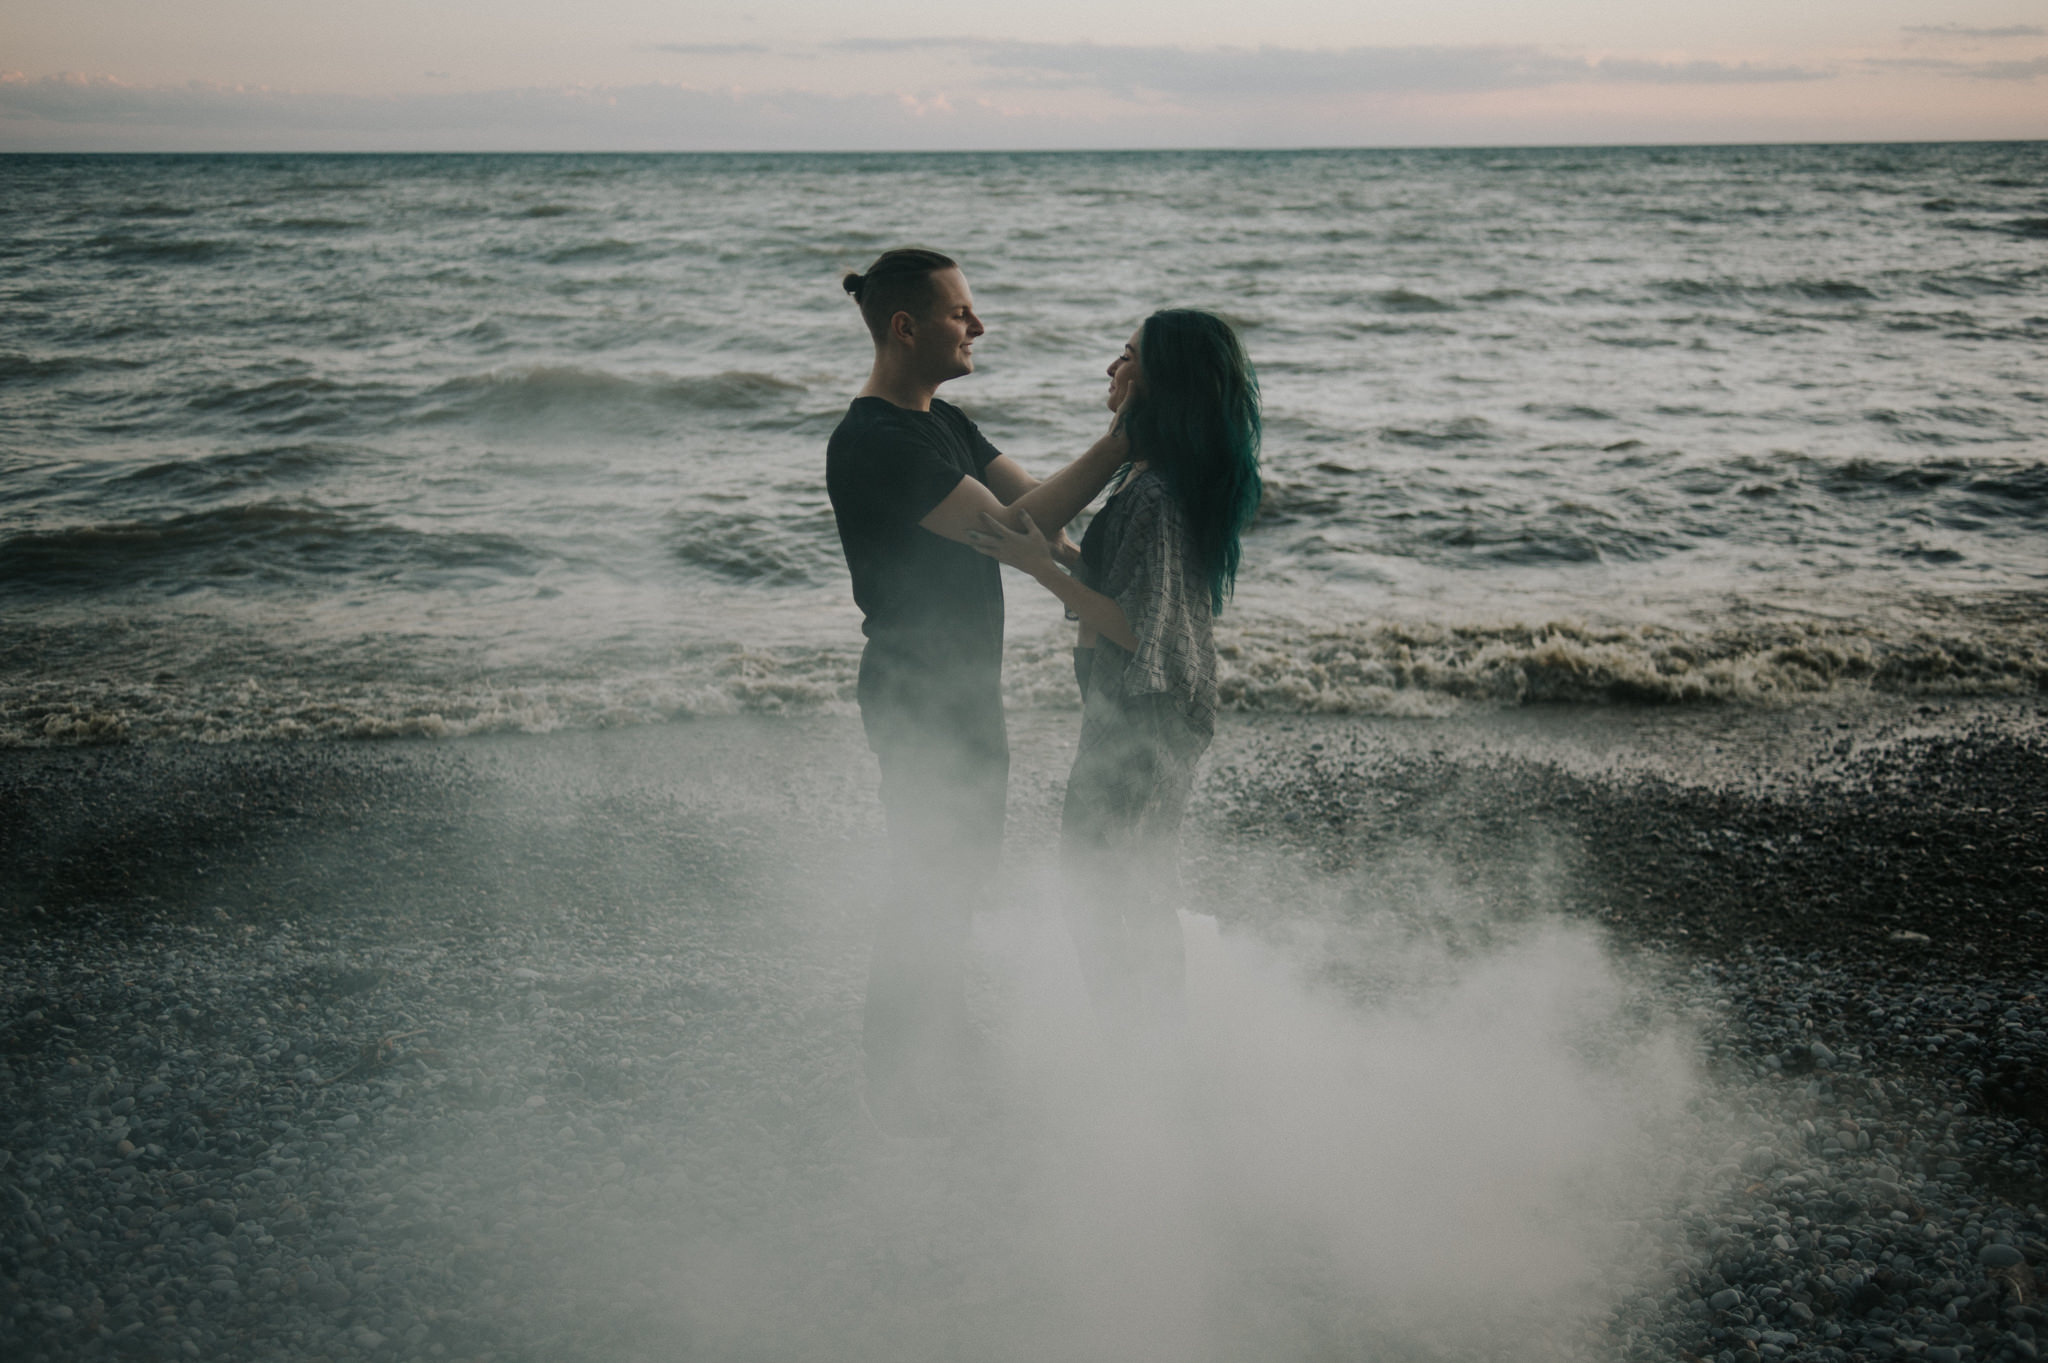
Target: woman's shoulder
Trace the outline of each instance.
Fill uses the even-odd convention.
[[[1131,516],[1158,516],[1177,524],[1184,519],[1184,512],[1179,500],[1165,476],[1154,466],[1137,471],[1118,494],[1119,499],[1128,499],[1125,504]]]
[[[1170,488],[1164,476],[1156,467],[1148,466],[1133,471],[1116,490],[1115,497],[1126,506],[1134,508],[1147,504],[1173,500]]]

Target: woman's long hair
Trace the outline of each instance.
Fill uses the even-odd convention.
[[[1139,338],[1140,384],[1120,413],[1133,457],[1158,470],[1188,519],[1198,563],[1217,611],[1232,592],[1240,558],[1239,535],[1259,507],[1262,486],[1257,463],[1261,438],[1260,394],[1256,374],[1234,330],[1222,318],[1200,310],[1172,309],[1154,313],[1144,321]]]

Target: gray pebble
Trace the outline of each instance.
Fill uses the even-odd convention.
[[[317,1281],[306,1295],[314,1304],[324,1310],[338,1310],[347,1304],[351,1297],[350,1290],[335,1280]]]

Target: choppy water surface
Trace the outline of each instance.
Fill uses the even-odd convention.
[[[867,343],[836,276],[904,239],[938,244],[964,260],[989,327],[977,375],[947,388],[1003,449],[1043,473],[1103,428],[1101,368],[1145,311],[1171,303],[1214,307],[1239,321],[1267,387],[1269,495],[1224,634],[1230,702],[1247,707],[1426,712],[1474,700],[1761,698],[1816,693],[2040,691],[2048,677],[2042,594],[2048,557],[2048,143],[1935,147],[1075,155],[0,158],[0,740],[417,732],[641,722],[700,711],[846,704],[859,637],[822,483],[822,445],[866,369]],[[1020,704],[1069,704],[1056,607],[1013,577],[1011,687]]]

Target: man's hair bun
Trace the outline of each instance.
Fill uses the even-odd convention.
[[[879,341],[888,336],[893,315],[905,310],[921,317],[931,305],[933,297],[932,274],[957,267],[953,259],[928,248],[902,247],[883,252],[864,273],[849,272],[842,276],[842,287],[856,300],[870,333]]]

